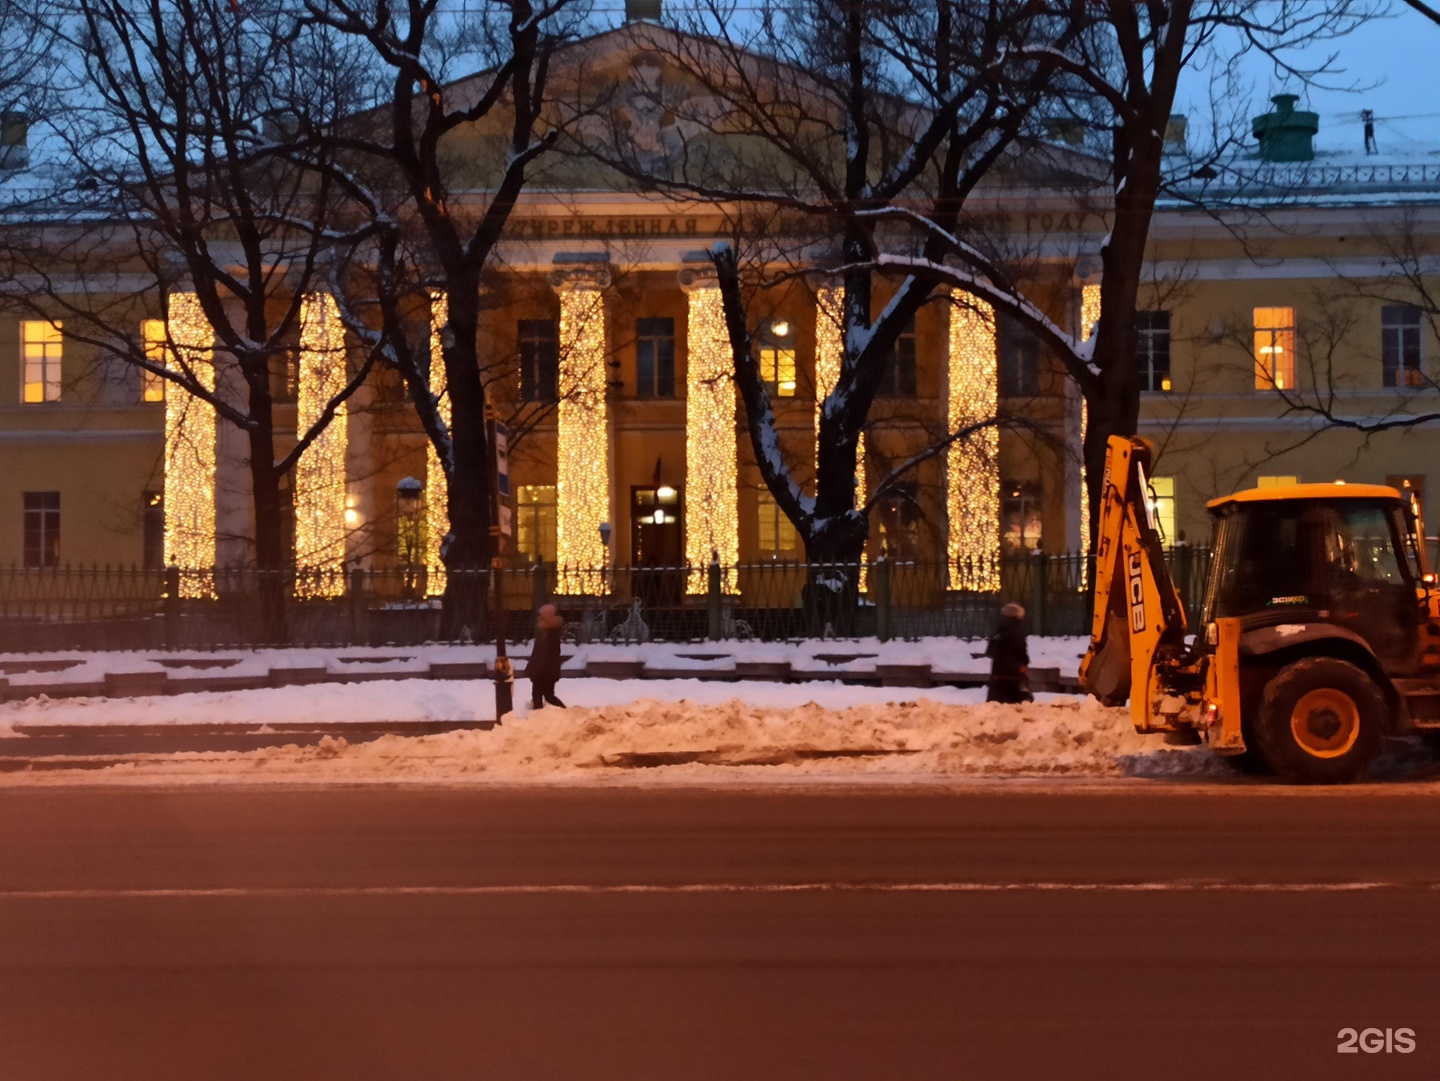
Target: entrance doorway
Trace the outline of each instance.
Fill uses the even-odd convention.
[[[680,491],[666,484],[656,487],[633,487],[631,501],[633,594],[647,607],[679,603],[683,594],[685,573],[683,569],[683,517]]]

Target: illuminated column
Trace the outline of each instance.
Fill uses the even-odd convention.
[[[699,595],[707,590],[706,568],[715,554],[723,567],[735,566],[739,561],[737,471],[736,404],[732,373],[733,361],[720,293],[713,271],[681,270],[678,281],[688,296],[687,343],[685,546],[686,562],[691,568],[686,592]],[[722,581],[725,592],[738,592],[738,585],[727,576]]]
[[[337,405],[331,420],[296,462],[294,497],[295,515],[295,555],[297,566],[319,573],[297,576],[296,591],[299,596],[338,596],[344,594],[344,565],[346,526],[346,460],[348,421],[346,404]],[[345,329],[334,297],[326,293],[305,294],[301,304],[297,413],[297,435],[303,436],[322,416],[327,405],[343,392],[348,377],[345,344]]]
[[[948,531],[947,547],[949,584],[952,589],[994,591],[999,589],[1000,520],[999,431],[990,425],[951,445],[945,457],[945,478]],[[993,308],[972,297],[952,295],[948,341],[948,397],[947,420],[950,432],[993,418],[998,410],[996,332]]]
[[[603,592],[607,550],[600,537],[599,525],[611,519],[608,442],[606,339],[604,290],[611,283],[608,268],[591,268],[553,271],[549,281],[560,297],[559,349],[560,359],[557,417],[557,469],[556,498],[557,592],[564,594]]]
[[[1078,496],[1080,552],[1088,552],[1090,545],[1090,524],[1087,493],[1087,473],[1084,451],[1084,440],[1088,422],[1088,405],[1082,393],[1080,397],[1079,426],[1074,445],[1079,449],[1079,487]],[[1082,285],[1081,298],[1081,332],[1084,340],[1093,342],[1100,317],[1101,288],[1099,284]]]
[[[206,597],[214,595],[207,574],[216,563],[215,490],[216,462],[216,415],[211,405],[173,383],[166,394],[164,504],[166,562],[190,573],[181,575],[181,594],[188,597]],[[169,339],[175,355],[168,358],[169,365],[190,373],[203,388],[214,391],[213,331],[194,293],[173,293],[169,298]]]
[[[426,444],[427,449],[425,491],[427,594],[434,596],[445,592],[446,578],[441,553],[442,542],[449,532],[448,499],[448,481],[433,442],[427,435]],[[439,413],[447,433],[451,426],[451,403],[446,389],[443,355],[442,330],[448,321],[448,297],[442,292],[434,290],[431,294],[429,386],[435,396]]]

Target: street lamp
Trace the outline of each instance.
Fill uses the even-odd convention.
[[[612,533],[612,525],[607,521],[602,521],[597,528],[604,551],[602,558],[601,576],[602,586],[601,592],[603,597],[607,592],[607,573],[610,560],[610,541]]]
[[[397,483],[396,494],[398,555],[402,570],[402,593],[406,600],[417,599],[419,595],[420,569],[423,562],[425,549],[422,517],[424,485],[418,479],[408,476]]]

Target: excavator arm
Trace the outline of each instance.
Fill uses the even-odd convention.
[[[1109,705],[1120,705],[1130,698],[1132,716],[1139,731],[1154,730],[1153,709],[1159,696],[1155,660],[1162,650],[1177,655],[1182,652],[1188,627],[1181,599],[1165,564],[1162,541],[1153,516],[1148,480],[1152,457],[1151,447],[1142,440],[1113,436],[1108,441],[1097,539],[1091,643],[1079,670],[1082,689]]]

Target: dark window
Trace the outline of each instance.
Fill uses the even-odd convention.
[[[1002,488],[1001,522],[1002,546],[1009,552],[1031,551],[1040,548],[1042,523],[1041,508],[1041,487],[1035,482],[1003,483]]]
[[[891,559],[914,560],[920,558],[920,527],[925,517],[919,504],[917,486],[912,483],[894,483],[877,502],[879,534],[885,555]]]
[[[636,319],[637,361],[636,395],[641,398],[670,398],[674,396],[675,327],[673,318],[655,318]]]
[[[558,396],[559,344],[558,324],[556,320],[519,320],[517,326],[521,373],[521,391],[523,400],[535,402],[554,402]]]
[[[886,357],[876,396],[888,398],[914,398],[916,394],[916,340],[915,329],[913,319],[903,331]]]
[[[23,544],[24,566],[32,568],[45,568],[58,566],[60,531],[60,493],[53,491],[23,493]]]
[[[998,320],[998,340],[999,394],[1003,397],[1034,397],[1040,393],[1040,342],[1029,329],[1012,318],[1001,314]]]
[[[1382,309],[1382,354],[1384,387],[1418,387],[1423,385],[1421,333],[1421,310],[1413,305],[1384,305]]]
[[[281,355],[272,357],[270,363],[272,399],[278,404],[294,403],[298,400],[299,380],[299,357],[294,351],[288,351]]]
[[[1136,367],[1139,389],[1144,392],[1170,392],[1172,388],[1170,348],[1171,334],[1171,312],[1162,310],[1144,310],[1136,312],[1136,326],[1137,340]]]
[[[162,493],[153,491],[144,493],[142,503],[143,567],[148,570],[161,569],[164,565],[164,506]]]

